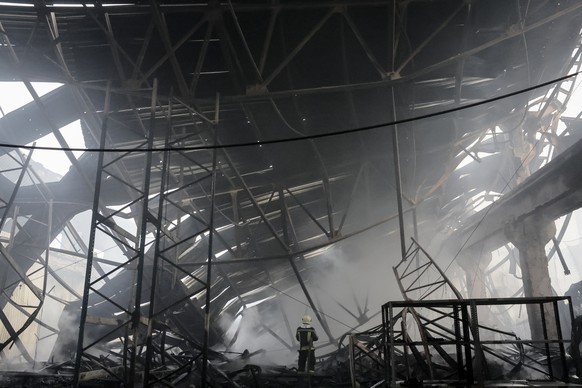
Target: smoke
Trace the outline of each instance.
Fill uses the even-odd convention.
[[[296,261],[301,277],[314,305],[314,310],[295,276],[277,278],[272,274],[273,287],[272,298],[252,307],[244,309],[235,315],[222,314],[218,323],[226,335],[223,343],[232,346],[218,349],[233,353],[234,359],[246,351],[254,355],[244,362],[265,365],[296,366],[298,345],[294,335],[304,313],[313,317],[313,326],[320,337],[316,344],[316,357],[320,357],[338,349],[338,341],[345,333],[365,331],[381,323],[381,306],[391,300],[403,300],[391,267],[399,261],[400,249],[395,235],[388,236],[385,229],[379,228],[371,232],[336,243],[317,255]]]
[[[64,309],[61,314],[58,325],[59,330],[59,334],[52,353],[50,357],[50,362],[64,362],[70,360],[74,361],[79,332],[79,316],[68,310]]]
[[[281,314],[277,314],[276,308],[268,306],[263,307],[256,306],[242,310],[235,318],[229,314],[224,314],[217,323],[226,332],[224,342],[232,345],[227,348],[216,350],[224,350],[227,354],[232,356],[233,361],[228,369],[235,369],[247,364],[290,366],[294,363],[297,355],[292,343],[284,332],[278,326],[282,323]],[[278,321],[279,325],[273,324],[274,319]]]

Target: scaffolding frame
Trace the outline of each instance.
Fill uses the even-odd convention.
[[[531,381],[569,381],[566,347],[572,341],[562,337],[558,305],[564,302],[568,305],[570,320],[574,318],[570,297],[539,297],[537,298],[509,298],[487,299],[399,301],[385,303],[382,308],[385,341],[386,361],[386,380],[394,387],[401,381],[422,380],[426,383],[448,382],[446,383],[479,384],[490,383],[497,379],[508,381],[522,368],[537,372],[537,377]],[[522,306],[531,304],[540,306],[539,317],[544,323],[544,338],[539,340],[520,338],[507,329],[494,328],[480,323],[479,307],[487,308],[485,314],[490,314],[490,306]],[[437,318],[425,321],[421,327],[414,328],[406,324],[407,310],[420,311],[438,311]],[[506,365],[506,372],[497,377],[486,366],[493,360]],[[436,360],[431,354],[443,354],[440,349],[446,347],[453,349],[446,354],[456,354],[456,358]],[[554,321],[558,329],[556,338],[549,338],[546,329],[546,323],[550,320]],[[424,362],[430,369],[421,366],[421,371],[416,370],[409,365],[408,354],[413,354],[417,362]],[[505,354],[499,350],[495,351],[495,347],[513,347],[512,352]],[[437,336],[421,336],[420,331],[430,331],[441,335]],[[547,316],[543,305],[550,305],[554,316]],[[491,332],[506,337],[501,339],[488,339]],[[572,346],[572,358],[579,359],[578,350]],[[428,353],[422,354],[416,347],[428,349]],[[443,321],[443,316],[448,317],[447,321]],[[398,365],[407,365],[406,369]],[[440,374],[432,372],[438,369]],[[556,370],[559,365],[561,373]]]

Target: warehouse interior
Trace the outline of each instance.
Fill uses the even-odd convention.
[[[582,178],[582,3],[575,0],[346,0],[70,1],[30,0],[0,4],[0,386],[173,387],[351,387],[477,385],[538,382],[558,386],[582,384],[579,344],[582,340],[582,279]],[[317,333],[315,373],[299,372],[296,330],[308,314]]]

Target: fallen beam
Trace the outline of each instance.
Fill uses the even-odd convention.
[[[470,217],[454,235],[450,242],[455,241],[466,249],[478,243],[483,242],[487,250],[491,251],[505,244],[507,240],[503,233],[505,225],[510,222],[521,221],[535,213],[553,220],[582,207],[582,143],[581,139],[572,146],[560,154],[544,167],[533,174],[509,193],[503,196],[488,207]]]

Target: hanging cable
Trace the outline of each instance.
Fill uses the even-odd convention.
[[[284,143],[337,136],[368,131],[385,127],[408,123],[437,117],[456,112],[462,111],[505,99],[558,83],[582,74],[582,71],[570,74],[539,84],[488,99],[444,110],[427,114],[383,123],[337,131],[315,134],[304,136],[249,142],[204,145],[187,147],[136,148],[87,148],[65,147],[54,147],[22,145],[10,143],[0,143],[0,147],[9,148],[16,148],[34,150],[65,151],[82,152],[102,152],[107,153],[116,152],[137,153],[154,152],[177,151],[189,151],[219,149],[256,146]]]

